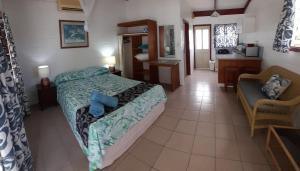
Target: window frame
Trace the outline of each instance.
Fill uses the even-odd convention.
[[[290,49],[291,50],[289,51],[300,52],[300,45],[299,47],[297,46],[291,46]],[[299,11],[297,11],[299,13],[298,15],[300,15],[300,9]],[[295,15],[295,19],[296,21],[296,17]],[[298,7],[299,10],[300,8],[300,7]],[[298,1],[299,4],[298,5],[300,4]],[[297,10],[297,7],[296,9]],[[295,12],[296,13],[296,10]],[[295,21],[294,20],[294,22],[295,22]],[[295,30],[294,29],[294,31],[295,31]],[[299,31],[300,31],[300,30],[299,29]],[[292,39],[292,41],[293,41],[293,40]]]

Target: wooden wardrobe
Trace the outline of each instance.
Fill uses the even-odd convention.
[[[145,26],[143,27],[147,28],[148,32],[142,33],[133,33],[123,34],[123,37],[129,37],[131,38],[132,48],[132,56],[133,54],[132,63],[132,71],[133,79],[143,81],[145,81],[144,78],[145,75],[149,76],[149,82],[152,83],[157,83],[159,82],[158,71],[158,67],[152,67],[148,69],[150,70],[145,70],[143,66],[143,62],[137,60],[134,56],[142,52],[142,51],[139,47],[142,43],[143,36],[147,36],[148,38],[148,46],[149,62],[152,61],[156,61],[158,60],[157,29],[157,22],[153,20],[145,19],[147,20],[141,20],[128,22],[120,23],[119,22],[118,27],[127,28],[136,27],[140,27]]]

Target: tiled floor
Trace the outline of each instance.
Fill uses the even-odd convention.
[[[168,101],[166,106],[166,110],[161,116],[133,146],[119,159],[109,168],[103,170],[108,171],[211,171],[215,170],[220,171],[268,171],[272,168],[269,158],[264,150],[265,135],[265,131],[258,131],[253,139],[249,137],[250,132],[248,126],[245,114],[235,95],[232,91],[225,92],[217,83],[217,74],[209,71],[195,71],[192,76],[186,78],[186,84],[173,93],[168,93]],[[84,171],[88,170],[88,163],[72,133],[63,114],[59,107],[54,107],[41,112],[34,108],[32,116],[26,119],[26,128],[34,158],[36,171]]]

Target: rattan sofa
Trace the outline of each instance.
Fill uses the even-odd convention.
[[[238,84],[237,89],[237,95],[240,100],[248,118],[251,130],[251,136],[254,136],[255,129],[266,128],[270,125],[274,125],[293,126],[293,115],[295,112],[297,107],[300,103],[300,75],[278,66],[273,66],[257,75],[249,74],[244,74],[240,75]],[[267,98],[261,93],[260,88],[273,74],[278,74],[283,77],[292,80],[292,83],[288,89],[280,96],[278,100],[271,100]]]

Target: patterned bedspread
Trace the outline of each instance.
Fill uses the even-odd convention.
[[[107,148],[111,146],[129,130],[132,127],[141,120],[158,104],[166,101],[166,96],[162,87],[158,85],[152,87],[147,91],[129,100],[127,104],[119,106],[117,110],[107,111],[110,113],[101,118],[91,118],[94,119],[88,123],[86,131],[88,132],[87,141],[84,142],[80,133],[78,132],[76,118],[76,114],[86,114],[89,104],[90,95],[93,90],[97,90],[109,96],[115,96],[120,94],[131,88],[141,85],[141,82],[128,79],[111,74],[105,74],[101,75],[98,75],[83,79],[73,80],[60,83],[57,86],[58,101],[61,106],[63,111],[80,146],[90,162],[90,170],[92,171],[102,167],[102,160]]]

